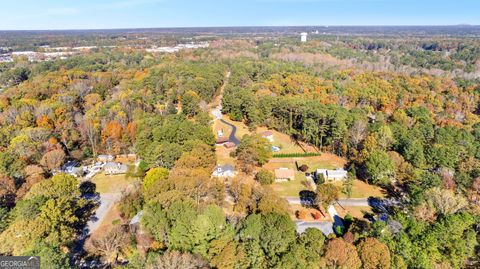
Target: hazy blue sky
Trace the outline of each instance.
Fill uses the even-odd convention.
[[[121,0],[117,1],[106,0],[0,0],[0,29],[76,29],[99,28],[179,27],[202,26],[252,26],[257,25],[266,26],[299,25],[427,25],[480,24],[480,0]]]

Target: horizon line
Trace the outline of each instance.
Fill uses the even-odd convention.
[[[249,25],[227,26],[171,26],[149,27],[135,27],[91,28],[60,28],[38,29],[0,29],[0,32],[25,32],[29,31],[33,32],[38,31],[83,31],[116,30],[144,30],[167,29],[198,29],[211,28],[209,29],[218,28],[245,28],[249,27],[258,28],[262,27],[269,28],[296,27],[322,27],[326,28],[331,27],[456,27],[460,26],[469,27],[479,27],[480,24],[464,24],[460,23],[460,24],[393,24],[348,25],[346,24],[344,25],[340,24],[334,25],[325,24],[317,25]]]

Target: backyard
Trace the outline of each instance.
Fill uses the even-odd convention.
[[[362,181],[355,179],[353,183],[351,196],[349,197],[345,194],[342,191],[340,194],[340,198],[360,198],[377,197],[381,198],[385,196],[384,190],[377,186],[368,184]],[[334,182],[332,184],[342,189],[343,185],[343,182]]]
[[[121,192],[127,188],[127,186],[138,181],[138,179],[134,178],[127,178],[125,174],[119,175],[105,175],[103,172],[98,174],[93,177],[92,182],[96,184],[96,189],[100,194],[107,193],[116,193]]]

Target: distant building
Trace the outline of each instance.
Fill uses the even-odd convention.
[[[217,165],[215,169],[212,174],[213,177],[220,177],[225,178],[234,177],[236,174],[235,170],[233,166],[228,164],[224,164],[226,165]]]
[[[260,135],[264,138],[265,138],[271,142],[275,141],[274,140],[273,133],[272,131],[266,131],[264,132]]]
[[[290,181],[295,179],[295,173],[293,169],[285,168],[279,168],[274,170],[275,178],[276,182],[281,182]]]
[[[348,172],[345,170],[341,168],[338,168],[334,170],[322,169],[317,169],[316,172],[316,176],[318,179],[318,177],[321,173],[324,177],[326,181],[338,181],[346,179],[348,175]]]
[[[301,34],[301,42],[307,42],[307,35],[309,35],[305,32],[304,32],[302,33]]]
[[[105,164],[104,169],[106,175],[107,175],[126,174],[128,170],[128,166],[124,164],[112,162],[109,162]]]
[[[128,164],[133,163],[137,161],[137,155],[135,154],[120,154],[115,156],[115,162],[119,163]]]
[[[98,155],[97,160],[97,161],[105,163],[108,162],[112,162],[114,160],[114,156],[112,155]]]

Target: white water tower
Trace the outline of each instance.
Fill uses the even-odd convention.
[[[302,32],[301,35],[301,42],[307,42],[307,35],[309,35],[305,32]]]

